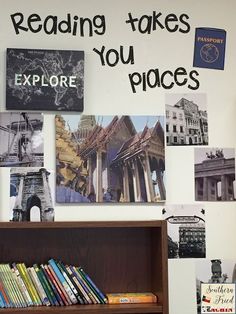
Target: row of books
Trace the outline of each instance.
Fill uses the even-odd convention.
[[[107,298],[95,284],[86,272],[82,268],[64,264],[60,261],[50,259],[47,264],[43,264],[39,265],[35,264],[31,267],[26,267],[25,263],[0,264],[0,308],[7,308],[11,307],[18,308],[33,306],[39,306],[43,305],[48,306],[63,306],[77,304],[103,304],[107,303]]]

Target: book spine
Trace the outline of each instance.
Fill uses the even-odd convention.
[[[102,293],[100,289],[98,289],[98,288],[92,280],[88,275],[89,274],[85,273],[82,267],[79,267],[75,269],[81,274],[81,275],[88,284],[89,286],[94,292],[98,298],[101,302],[102,304],[106,304],[107,303],[107,299],[105,295]]]
[[[27,276],[26,275],[26,274],[22,265],[24,263],[17,263],[16,265],[21,276],[30,295],[31,299],[33,303],[33,305],[38,305],[37,302],[37,300],[34,294],[31,286]]]
[[[59,304],[53,290],[50,280],[48,277],[48,276],[42,264],[41,263],[40,268],[41,272],[44,278],[45,282],[47,286],[48,291],[49,290],[51,298],[52,298],[53,303],[54,304],[52,305],[59,306]]]
[[[70,276],[74,283],[77,287],[77,288],[80,292],[81,293],[83,298],[87,304],[91,304],[93,303],[89,296],[85,290],[82,284],[75,275],[71,269],[70,266],[66,265],[65,267],[69,276]]]
[[[57,262],[57,265],[63,275],[70,287],[80,304],[86,304],[88,303],[86,299],[87,298],[84,298],[83,294],[77,287],[73,280],[68,273],[63,263],[59,262]]]
[[[6,264],[2,264],[2,268],[5,275],[6,280],[9,290],[10,288],[10,293],[12,294],[12,298],[14,303],[14,306],[18,308],[20,307],[20,303],[18,299],[17,292],[16,294],[15,288],[9,275],[8,268],[7,270]]]
[[[65,279],[61,273],[56,263],[53,259],[50,259],[49,262],[50,266],[51,265],[55,272],[58,278],[61,282],[70,299],[73,304],[77,304],[78,302],[77,298],[75,296],[69,286]]]
[[[124,294],[123,296],[121,295],[117,296],[108,294],[107,296],[109,305],[110,304],[114,304],[131,303],[156,303],[157,301],[157,299],[155,295],[136,295],[134,294],[133,296]]]
[[[59,304],[59,305],[64,306],[64,304],[63,300],[60,295],[60,293],[57,287],[57,285],[47,266],[48,265],[43,265],[44,270],[48,277],[48,280],[50,283],[53,291]]]
[[[50,305],[54,305],[54,303],[50,292],[48,288],[47,282],[42,271],[38,266],[37,264],[34,264],[33,267],[34,268],[39,280],[40,281],[47,296],[50,303]]]
[[[64,304],[67,305],[71,305],[72,303],[66,293],[63,287],[60,282],[55,273],[50,265],[47,265],[48,270],[53,278],[55,282],[55,285],[58,291],[59,292]]]
[[[3,264],[0,264],[0,278],[2,281],[3,286],[8,298],[10,307],[16,307],[13,294],[10,286],[5,273],[4,269]]]
[[[99,304],[100,302],[99,300],[87,284],[86,282],[78,272],[77,273],[76,267],[72,266],[69,266],[70,269],[73,274],[78,281],[82,286],[86,293],[89,297],[93,304]]]
[[[89,285],[88,283],[82,276],[78,271],[75,266],[71,266],[71,267],[73,270],[75,274],[81,281],[84,285],[86,288],[87,286],[88,293],[93,301],[95,305],[96,304],[100,304],[101,302],[94,291],[93,290]]]
[[[27,271],[26,265],[23,263],[21,263],[22,265],[23,270],[28,281],[31,288],[31,289],[36,301],[36,305],[42,305],[42,303],[37,291]]]
[[[9,270],[11,274],[12,278],[13,281],[16,287],[17,293],[18,294],[21,305],[21,307],[27,307],[27,303],[25,299],[24,295],[19,284],[18,280],[13,268],[12,269],[9,267],[10,269]]]
[[[33,306],[33,302],[27,289],[23,280],[15,263],[12,264],[12,265],[14,272],[16,275],[18,283],[23,295],[26,302],[28,306]]]
[[[10,307],[10,302],[7,294],[5,290],[5,287],[3,285],[2,280],[0,275],[0,291],[4,299],[5,303],[5,304],[7,308]]]
[[[37,289],[39,295],[42,303],[43,304],[47,306],[50,306],[50,303],[47,296],[39,279],[34,268],[32,267],[30,267],[27,269],[29,274],[30,275],[32,280],[34,284]]]
[[[0,290],[0,306],[1,308],[5,308],[6,306],[5,305],[5,301],[3,296]]]

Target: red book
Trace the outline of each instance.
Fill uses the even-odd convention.
[[[60,294],[62,298],[64,303],[67,305],[72,305],[72,303],[62,285],[60,281],[57,277],[52,267],[50,266],[52,265],[49,265],[47,266],[50,272],[57,284],[58,288],[61,292],[61,294]]]

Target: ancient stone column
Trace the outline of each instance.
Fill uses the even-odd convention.
[[[208,199],[208,179],[209,178],[205,177],[203,179],[203,200],[207,201]]]
[[[18,193],[15,201],[15,205],[13,211],[13,220],[20,221],[22,220],[22,200],[23,196],[24,180],[25,176],[24,174],[20,174],[20,181],[18,189]]]
[[[99,150],[97,151],[96,168],[96,173],[97,171],[96,180],[96,202],[101,202],[103,201],[102,186],[102,154],[101,150]]]
[[[139,179],[138,164],[136,159],[132,161],[131,162],[131,166],[133,181],[134,192],[134,196],[135,202],[141,202],[142,200],[141,195],[140,178]]]
[[[93,180],[92,165],[92,157],[90,157],[92,156],[88,157],[88,163],[87,167],[88,173],[88,193],[89,195],[92,191],[93,193]]]
[[[159,189],[161,198],[161,200],[165,200],[166,198],[166,192],[163,180],[162,172],[160,170],[156,170],[156,176]]]
[[[148,154],[149,153],[145,152],[145,156],[143,162],[144,177],[145,181],[146,192],[147,196],[147,200],[148,202],[152,202],[154,199],[154,191],[151,174],[150,166],[149,161]]]
[[[47,220],[52,220],[54,219],[53,214],[54,209],[53,208],[51,196],[49,183],[48,182],[48,176],[51,174],[45,169],[41,169],[41,171],[43,182],[43,187],[45,202],[45,207],[41,214],[42,220],[43,221]],[[49,219],[47,219],[47,212],[49,217],[50,215]]]
[[[128,165],[125,163],[123,166],[123,185],[124,201],[126,202],[130,202],[129,185],[128,169]]]

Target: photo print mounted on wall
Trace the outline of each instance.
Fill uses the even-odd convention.
[[[0,167],[39,167],[43,166],[44,161],[43,132],[43,115],[39,113],[32,113],[2,112],[0,115]]]
[[[166,121],[166,143],[168,146],[187,145],[208,145],[208,116],[206,108],[206,94],[201,93],[193,94],[195,93],[190,94],[166,94],[165,97]]]
[[[10,175],[10,221],[54,221],[54,210],[51,192],[52,190],[51,188],[53,184],[53,177],[50,171],[44,168],[31,167],[29,168],[11,168]]]
[[[163,219],[167,220],[168,246],[168,258],[204,258],[206,255],[205,226],[205,210],[201,204],[192,205],[166,205],[162,212]]]
[[[108,116],[76,115],[72,116],[68,115],[57,115],[55,120],[56,126],[56,166],[57,172],[56,201],[59,203],[106,203],[155,202],[164,201],[166,197],[165,188],[165,162],[164,133],[163,129],[164,121],[164,116]]]
[[[84,51],[59,50],[25,49],[7,48],[7,55],[6,94],[6,110],[15,110],[64,111],[71,111],[82,112],[84,107]]]
[[[211,301],[213,296],[208,294],[202,295],[201,290],[203,284],[208,282],[208,289],[214,286],[212,285],[218,285],[214,287],[219,291],[218,292],[218,299],[223,290],[224,285],[232,283],[235,285],[236,279],[236,260],[231,260],[216,258],[211,260],[207,259],[199,259],[195,261],[196,277],[196,292],[197,310],[197,314],[212,312],[228,312],[235,313],[235,311],[227,310],[226,311],[225,306],[230,308],[235,305],[235,295],[232,302],[223,302],[222,295],[218,301],[212,309]],[[220,311],[219,305],[222,306]]]
[[[194,167],[195,181],[195,201],[235,201],[236,199],[235,167],[235,148],[195,148],[195,163]]]

